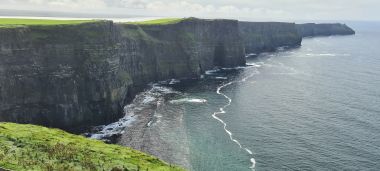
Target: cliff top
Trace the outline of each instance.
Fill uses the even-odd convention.
[[[178,23],[184,20],[186,20],[186,18],[161,18],[163,19],[158,19],[143,21],[131,22],[127,22],[128,24],[145,25],[159,25],[174,24]]]
[[[174,166],[170,166],[166,163],[156,158],[135,150],[129,148],[116,145],[105,144],[104,142],[96,140],[88,139],[84,137],[70,134],[58,129],[51,129],[43,127],[31,125],[25,125],[10,123],[0,123],[0,167],[13,170],[100,170],[109,170],[119,168],[119,170],[133,170],[178,171],[183,169]]]
[[[39,25],[59,25],[78,24],[87,23],[91,22],[95,22],[98,20],[56,20],[38,19],[29,19],[11,18],[0,18],[0,28],[3,27],[11,27],[9,28],[22,26]]]

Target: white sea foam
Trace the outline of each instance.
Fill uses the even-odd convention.
[[[215,79],[223,80],[227,80],[229,78],[225,77],[215,77]]]
[[[148,95],[146,96],[145,96],[142,102],[142,103],[147,104],[148,104],[156,100],[156,98],[152,96]]]
[[[134,121],[135,121],[135,117],[133,113],[128,113],[122,118],[118,121],[110,124],[108,125],[101,126],[102,128],[102,130],[97,133],[93,134],[92,134],[90,138],[97,139],[101,139],[112,136],[113,135],[119,134]]]
[[[315,54],[311,53],[307,53],[306,56],[317,56],[324,57],[322,56],[329,57],[334,57],[338,55],[338,54],[325,53]]]
[[[246,58],[258,56],[257,55],[256,53],[248,53],[250,54],[246,54],[245,58],[246,56]]]
[[[208,75],[213,75],[221,70],[219,69],[215,69],[213,70],[209,70],[205,71],[205,74]]]
[[[208,101],[204,99],[190,98],[184,98],[182,99],[173,100],[169,101],[169,102],[173,104],[177,104],[188,103],[205,103]]]
[[[219,108],[219,111],[213,113],[212,116],[212,117],[218,121],[223,124],[223,128],[224,130],[228,135],[231,141],[238,145],[240,149],[244,149],[251,157],[253,154],[253,152],[247,148],[242,145],[238,140],[233,138],[233,133],[229,130],[227,128],[227,123],[222,120],[222,119],[218,117],[218,115],[223,114],[225,114],[225,108],[231,105],[232,101],[232,99],[228,96],[226,94],[222,93],[222,89],[231,85],[235,83],[244,82],[248,80],[250,78],[259,73],[257,69],[257,67],[255,71],[246,77],[238,81],[234,81],[226,83],[222,85],[217,88],[216,93],[223,96],[227,99],[228,102],[223,107]],[[249,160],[252,164],[250,168],[253,170],[255,167],[256,162],[254,158],[253,157]]]
[[[254,158],[251,158],[250,160],[252,164],[252,166],[250,168],[253,170],[255,168],[256,162]]]
[[[317,54],[320,56],[336,56],[336,54],[332,54],[327,53],[323,54]]]
[[[248,63],[245,65],[249,66],[256,67],[261,67],[263,63],[261,62],[258,62],[254,63]]]
[[[236,66],[238,67],[226,68],[222,68],[222,70],[235,70],[244,69],[248,67],[246,66]]]
[[[158,83],[151,84],[156,86],[167,85],[172,85],[177,84],[181,82],[181,80],[177,79],[176,79],[172,78],[174,79],[170,79],[159,81],[158,82]]]
[[[153,121],[149,121],[147,125],[149,127],[150,127]]]
[[[180,80],[175,79],[171,79],[169,83],[171,85],[175,84],[180,83]]]
[[[245,149],[248,153],[252,155],[253,154],[252,151],[246,148]]]
[[[288,46],[281,46],[283,47],[279,47],[278,46],[277,51],[283,51],[287,49],[288,48],[290,47]]]
[[[124,112],[125,116],[116,122],[106,125],[100,126],[101,130],[91,135],[90,138],[97,139],[103,139],[116,135],[120,134],[127,129],[127,127],[137,119],[137,116],[135,116],[135,111],[143,110],[144,106],[149,105],[160,105],[162,97],[166,94],[180,94],[180,93],[171,89],[171,88],[160,86],[157,84],[151,84],[152,88],[144,92],[138,94],[131,104],[128,105],[124,107]],[[150,122],[147,126],[151,126],[154,122]],[[154,117],[159,118],[159,115]]]

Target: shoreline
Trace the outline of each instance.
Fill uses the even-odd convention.
[[[116,144],[129,147],[152,155],[171,164],[179,165],[188,169],[191,168],[189,157],[190,154],[186,128],[183,117],[184,109],[181,104],[174,103],[176,98],[183,96],[182,93],[175,91],[168,87],[163,86],[153,85],[152,88],[138,94],[133,101],[125,107],[125,116],[118,121],[105,126],[101,126],[102,130],[97,133],[91,134],[90,138],[103,140],[113,144]]]

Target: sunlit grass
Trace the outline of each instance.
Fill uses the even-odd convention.
[[[61,20],[43,19],[31,19],[13,18],[0,18],[0,27],[15,27],[20,26],[39,25],[60,25],[75,24],[79,24],[91,22],[95,22],[98,20]]]
[[[26,125],[10,123],[0,123],[0,168],[15,170],[114,170],[169,171],[179,171],[183,169],[168,164],[156,158],[133,149],[116,145],[105,144],[104,142],[85,138],[81,136],[70,134],[58,129],[53,129],[32,125]]]
[[[163,18],[161,19],[157,19],[144,21],[130,22],[126,22],[130,24],[145,25],[160,25],[173,24],[178,23],[184,20],[184,18]]]

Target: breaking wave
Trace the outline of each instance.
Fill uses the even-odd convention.
[[[170,103],[175,104],[191,103],[205,103],[208,101],[204,99],[190,98],[183,98],[181,99],[173,100],[169,101]]]
[[[137,117],[134,112],[142,110],[147,107],[159,105],[163,97],[168,94],[180,94],[180,92],[175,91],[170,88],[161,86],[158,84],[153,84],[150,89],[144,92],[137,94],[133,102],[124,107],[124,117],[113,123],[106,125],[102,125],[97,127],[97,131],[89,136],[90,138],[97,139],[101,140],[101,139],[105,140],[117,135],[123,134],[126,129],[137,119]]]
[[[228,126],[226,122],[219,117],[217,116],[223,114],[225,114],[226,113],[225,108],[226,108],[231,105],[232,101],[232,99],[228,96],[222,92],[222,88],[223,89],[233,84],[238,83],[245,82],[250,78],[257,74],[259,74],[259,72],[257,69],[257,68],[262,66],[256,63],[249,64],[256,67],[255,68],[254,72],[245,77],[240,80],[236,81],[232,81],[224,84],[218,87],[217,88],[216,93],[222,96],[226,99],[227,99],[227,104],[226,104],[222,107],[219,108],[219,111],[214,112],[212,115],[212,117],[218,121],[223,124],[223,128],[224,130],[228,135],[231,141],[238,145],[240,149],[243,149],[247,154],[251,156],[250,160],[251,164],[252,164],[250,168],[253,170],[255,168],[256,162],[256,161],[253,156],[253,152],[249,149],[243,146],[238,140],[233,137],[233,133],[229,130],[228,130],[227,126]]]

